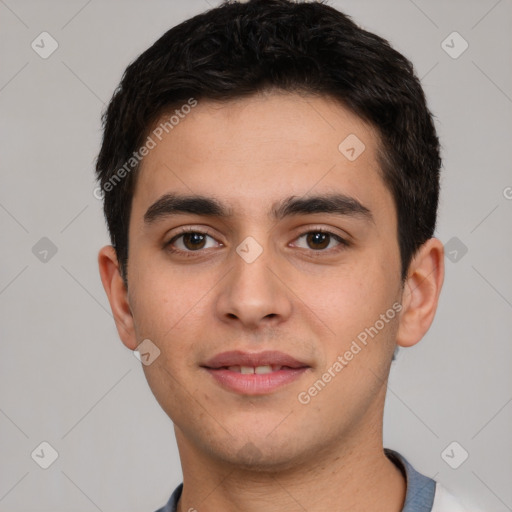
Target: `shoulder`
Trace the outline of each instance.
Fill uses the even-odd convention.
[[[436,482],[436,490],[433,504],[432,508],[432,512],[481,512],[475,508],[468,508],[465,506],[452,494],[443,486],[438,482]]]

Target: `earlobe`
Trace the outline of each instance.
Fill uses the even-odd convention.
[[[437,238],[431,238],[420,247],[411,262],[404,287],[402,299],[403,309],[401,313],[397,338],[397,345],[404,347],[409,347],[419,342],[430,328],[434,318],[444,278],[444,251],[442,243]]]
[[[120,273],[117,256],[113,247],[110,245],[102,248],[98,254],[98,263],[101,280],[109,301],[118,333],[124,345],[131,350],[135,350],[137,346],[137,342],[135,333],[132,313],[128,298],[127,289]]]

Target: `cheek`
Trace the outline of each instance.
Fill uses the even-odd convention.
[[[318,276],[297,281],[294,290],[303,300],[308,309],[315,314],[310,316],[317,324],[320,330],[315,330],[323,353],[322,362],[326,365],[321,371],[328,371],[341,355],[343,368],[331,389],[337,389],[336,393],[344,393],[343,389],[354,389],[366,390],[366,386],[377,385],[376,374],[384,378],[388,362],[391,358],[395,343],[398,319],[397,310],[399,296],[396,292],[397,283],[393,272],[385,272],[383,268],[384,262],[377,254],[359,259],[357,263],[341,267],[324,277]]]
[[[133,311],[136,332],[139,340],[149,338],[159,349],[159,356],[149,365],[142,365],[148,383],[157,401],[165,411],[172,413],[171,420],[179,422],[183,404],[198,393],[194,379],[195,352],[191,348],[192,341],[196,347],[201,345],[198,335],[204,314],[205,301],[201,301],[204,291],[198,290],[189,282],[181,284],[170,278],[155,278],[156,272],[148,272],[148,279],[142,279],[132,288],[137,297],[136,305]]]
[[[349,265],[342,265],[338,268],[332,267],[323,273],[314,275],[297,275],[293,284],[293,290],[296,295],[308,307],[337,334],[342,334],[374,321],[392,305],[395,285],[390,277],[390,273],[382,270],[380,261],[375,258],[362,258]]]
[[[173,268],[168,264],[162,264],[153,256],[149,256],[144,261],[155,261],[150,266],[146,263],[138,263],[139,270],[130,283],[131,293],[133,297],[133,312],[136,327],[142,336],[150,337],[151,335],[164,340],[187,325],[201,307],[201,298],[204,294],[204,283],[200,285],[198,276],[186,275],[177,267]],[[137,262],[133,261],[135,267]]]

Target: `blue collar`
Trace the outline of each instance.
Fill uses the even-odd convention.
[[[431,512],[436,488],[436,482],[432,479],[423,475],[416,471],[402,455],[395,451],[385,448],[384,451],[387,457],[399,468],[406,479],[407,488],[404,506],[401,512]],[[177,504],[182,492],[183,486],[182,482],[174,491],[166,505],[155,512],[177,512]]]
[[[402,512],[431,512],[433,504],[436,487],[436,482],[432,479],[416,471],[412,466],[402,455],[395,451],[385,448],[384,451],[387,457],[399,468],[406,479],[406,496]]]

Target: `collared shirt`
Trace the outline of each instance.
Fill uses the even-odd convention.
[[[406,480],[406,493],[404,505],[401,512],[467,512],[455,498],[443,487],[439,483],[428,477],[416,471],[408,461],[401,455],[397,452],[386,448],[384,450],[387,457],[400,469]],[[177,512],[177,504],[183,489],[183,482],[174,491],[165,506],[155,512]]]

